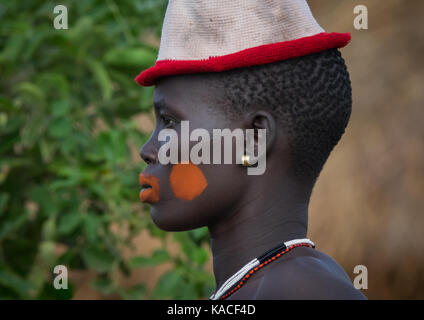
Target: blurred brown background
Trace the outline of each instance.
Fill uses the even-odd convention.
[[[424,211],[424,128],[423,124],[424,82],[424,62],[421,57],[424,52],[424,33],[422,27],[424,1],[314,1],[309,1],[316,18],[327,31],[349,31],[352,35],[352,41],[342,52],[351,75],[353,94],[353,108],[351,120],[345,135],[330,157],[315,188],[310,209],[310,237],[316,241],[320,249],[336,259],[353,279],[354,265],[362,264],[368,267],[369,289],[363,292],[371,299],[405,299],[424,298],[424,247],[423,243]],[[358,3],[368,7],[368,30],[357,31],[353,27],[353,9]]]
[[[330,157],[318,181],[313,194],[310,209],[309,236],[316,244],[318,249],[331,256],[342,265],[352,280],[355,276],[353,270],[356,265],[365,265],[368,269],[368,290],[362,290],[369,299],[424,299],[424,247],[423,242],[424,212],[424,128],[423,124],[424,80],[423,66],[424,38],[423,23],[424,1],[378,0],[368,1],[309,0],[314,16],[327,32],[352,32],[352,41],[342,52],[351,75],[353,94],[353,112],[345,135]],[[152,288],[160,275],[171,266],[164,264],[157,268],[145,268],[134,272],[131,277],[121,280],[126,284],[144,281]],[[73,273],[72,277],[77,286],[76,299],[101,298],[90,288],[88,279],[93,275],[85,273]],[[354,30],[354,7],[360,4],[368,7],[368,30]],[[143,232],[136,240],[137,251],[128,255],[151,253],[159,244]],[[140,122],[143,130],[153,130],[151,119],[143,117]],[[179,248],[169,240],[174,250]],[[208,268],[212,273],[212,260]]]

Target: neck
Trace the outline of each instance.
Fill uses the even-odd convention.
[[[293,186],[283,185],[262,188],[256,184],[257,190],[275,190],[266,194],[262,192],[248,192],[239,206],[234,209],[221,221],[209,227],[211,238],[211,248],[213,256],[213,266],[217,289],[230,277],[251,260],[285,241],[306,237],[307,230],[308,200],[304,200],[295,195]]]

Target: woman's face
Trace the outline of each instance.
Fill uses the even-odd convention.
[[[230,129],[241,128],[241,120],[229,120],[218,104],[221,94],[220,89],[211,86],[209,81],[201,75],[179,76],[162,79],[155,88],[154,97],[156,124],[155,128],[150,138],[140,151],[140,156],[148,165],[141,175],[140,184],[150,185],[153,189],[142,189],[140,196],[141,200],[151,204],[151,216],[156,225],[163,230],[172,231],[182,231],[212,225],[233,210],[243,195],[247,179],[246,168],[235,162],[235,138],[233,141],[232,164],[223,164],[223,140],[221,144],[221,164],[213,164],[212,129]],[[209,164],[160,164],[158,157],[159,148],[167,142],[158,140],[160,131],[164,129],[172,129],[176,131],[180,147],[182,134],[181,125],[182,120],[189,120],[189,133],[198,128],[206,129],[211,136],[210,151],[211,159]],[[189,152],[199,141],[188,141]],[[181,162],[181,153],[177,157]]]

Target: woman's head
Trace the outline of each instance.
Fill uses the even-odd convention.
[[[235,210],[258,197],[278,196],[278,184],[290,182],[300,195],[307,199],[327,157],[342,135],[349,119],[351,108],[351,93],[349,76],[339,52],[335,49],[302,57],[274,63],[216,73],[204,73],[166,77],[158,82],[154,95],[156,126],[149,140],[139,153],[148,165],[143,174],[158,181],[158,201],[152,204],[151,212],[154,222],[163,230],[178,231],[211,225],[224,219]],[[158,136],[161,129],[174,129],[180,139],[182,120],[189,120],[190,132],[198,128],[206,129],[212,138],[212,129],[266,129],[266,172],[259,176],[247,175],[246,168],[235,162],[235,141],[232,149],[233,159],[232,164],[175,164],[163,165],[158,160],[159,149],[165,142],[159,141]],[[197,143],[190,141],[189,150]]]

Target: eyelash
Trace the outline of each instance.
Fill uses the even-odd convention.
[[[168,127],[173,126],[177,124],[177,121],[171,117],[167,116],[162,114],[161,116],[160,114],[160,117],[165,125],[165,127]]]

